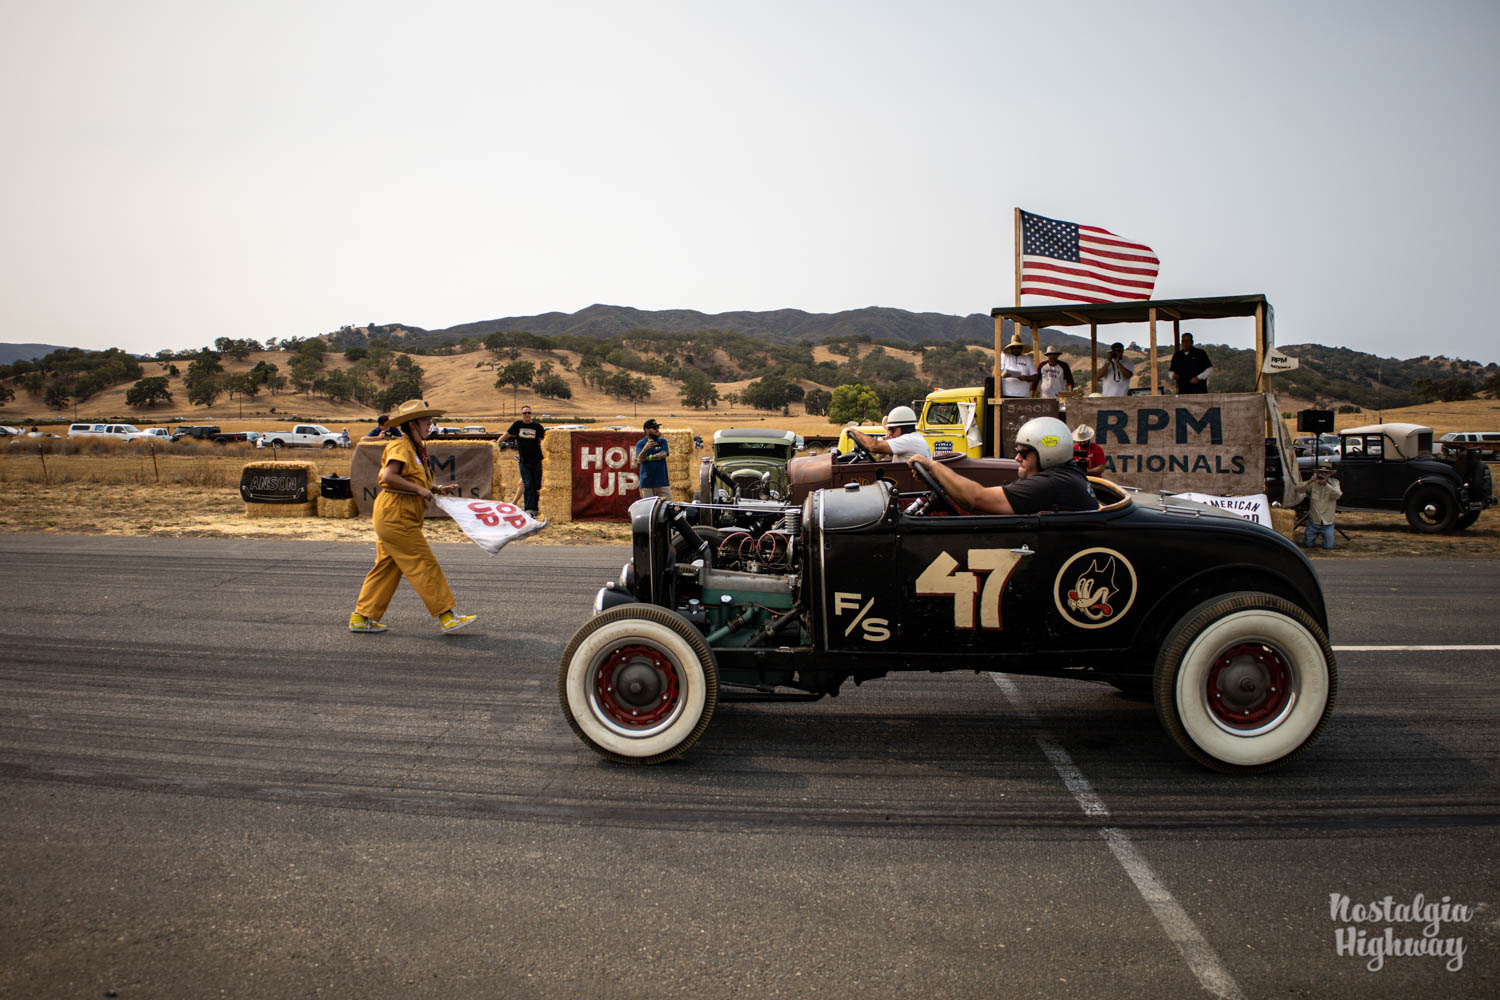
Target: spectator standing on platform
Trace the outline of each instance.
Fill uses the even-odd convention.
[[[1100,378],[1100,390],[1104,397],[1121,397],[1129,394],[1130,382],[1133,375],[1133,368],[1123,358],[1124,343],[1116,342],[1111,345],[1104,369]]]
[[[533,517],[538,517],[539,495],[542,473],[542,444],[546,431],[540,421],[533,420],[533,412],[530,406],[523,406],[519,420],[515,421],[497,440],[502,445],[508,440],[515,439],[518,456],[518,464],[523,490],[523,508]]]
[[[636,443],[634,451],[639,465],[639,486],[641,498],[656,496],[671,500],[671,494],[666,460],[669,455],[669,448],[666,440],[662,438],[658,422],[654,419],[647,419],[643,425],[645,436]]]
[[[1212,370],[1210,360],[1203,350],[1195,347],[1193,335],[1185,332],[1181,339],[1181,346],[1172,357],[1169,370],[1176,381],[1177,394],[1199,394],[1207,392],[1207,379]]]
[[[1035,383],[1040,379],[1037,369],[1032,359],[1025,355],[1025,346],[1018,332],[1013,334],[1011,340],[1003,350],[1000,363],[1002,377],[1001,390],[1002,398],[1027,398],[1032,395]]]
[[[1044,352],[1047,360],[1039,367],[1040,398],[1057,398],[1061,392],[1075,387],[1074,379],[1069,364],[1060,359],[1061,351],[1057,347],[1049,345]]]
[[[1094,428],[1082,423],[1073,429],[1072,436],[1074,443],[1074,460],[1089,476],[1099,475],[1105,467],[1106,457],[1102,447],[1096,442]]]

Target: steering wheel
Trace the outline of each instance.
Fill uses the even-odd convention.
[[[962,512],[946,490],[928,468],[920,462],[912,462],[911,467],[923,482],[942,511],[952,516],[962,516]]]

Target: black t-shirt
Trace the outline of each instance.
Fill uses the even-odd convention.
[[[545,429],[540,422],[534,420],[529,423],[516,420],[506,432],[516,440],[520,460],[530,463],[538,463],[542,461],[541,442],[545,435]]]
[[[1195,346],[1190,349],[1181,349],[1173,355],[1169,369],[1176,380],[1179,394],[1207,393],[1207,382],[1200,380],[1196,385],[1188,381],[1211,367],[1211,363],[1205,351]]]
[[[1041,511],[1090,511],[1098,509],[1098,501],[1086,476],[1075,464],[1070,462],[1041,471],[1035,476],[1018,480],[1004,486],[1005,496],[1016,514],[1032,514]]]

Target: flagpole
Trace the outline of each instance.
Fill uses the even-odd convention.
[[[1017,206],[1014,210],[1014,266],[1013,270],[1015,294],[1014,303],[1016,307],[1020,308],[1021,284],[1022,228],[1021,210]]]

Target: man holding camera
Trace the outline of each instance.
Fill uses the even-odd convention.
[[[1298,502],[1304,496],[1309,497],[1309,510],[1303,547],[1315,548],[1315,538],[1321,536],[1324,548],[1331,550],[1335,547],[1334,536],[1336,503],[1343,493],[1337,479],[1328,467],[1316,467],[1311,478],[1296,489]]]

